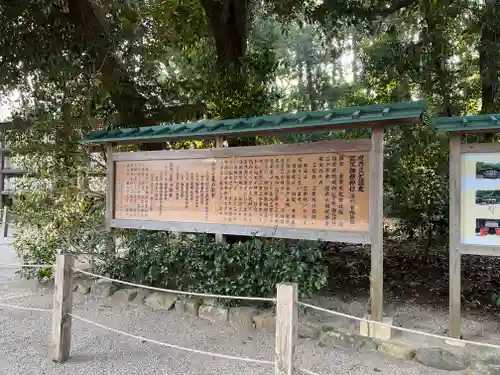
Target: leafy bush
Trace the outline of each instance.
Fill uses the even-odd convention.
[[[104,229],[103,220],[104,205],[102,201],[93,202],[87,199],[79,199],[68,192],[50,193],[40,189],[36,189],[24,194],[22,200],[17,201],[13,208],[17,230],[14,235],[14,248],[24,264],[54,264],[56,254],[61,252],[80,253],[93,253],[104,250],[107,239],[109,235]],[[51,278],[53,269],[48,269],[23,269],[21,273],[23,277]]]
[[[406,234],[409,238],[420,236],[426,240],[426,249],[437,240],[445,239],[448,232],[448,201],[449,197],[448,184],[448,159],[447,140],[446,136],[437,132],[429,122],[418,125],[391,129],[387,138],[385,168],[385,204],[387,211],[387,216],[399,219],[399,231]]]
[[[276,284],[282,282],[298,282],[300,295],[310,295],[325,285],[327,280],[327,269],[322,262],[322,253],[316,242],[252,238],[248,241],[227,245],[217,244],[209,235],[191,235],[137,230],[121,232],[122,246],[127,250],[122,254],[101,254],[99,261],[95,265],[96,271],[120,279],[145,284],[198,292],[246,296],[270,296],[275,294]]]
[[[19,182],[20,192],[16,194],[12,208],[16,230],[14,236],[14,246],[23,263],[53,264],[56,256],[59,252],[92,253],[103,250],[108,236],[104,228],[104,217],[105,197],[102,187],[102,178],[92,176],[91,172],[105,172],[100,162],[103,158],[100,152],[85,149],[77,143],[82,133],[90,130],[90,121],[85,115],[74,119],[77,126],[70,122],[66,123],[37,107],[26,107],[24,115],[30,120],[14,119],[14,125],[7,134],[9,145],[14,152],[16,165],[28,172]],[[52,268],[39,270],[31,269],[23,269],[21,274],[26,277],[51,278]],[[57,113],[56,102],[51,100],[53,113]],[[73,113],[69,112],[68,117]]]

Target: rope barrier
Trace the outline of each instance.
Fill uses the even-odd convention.
[[[385,327],[401,331],[439,339],[448,342],[455,342],[463,345],[467,344],[476,346],[496,349],[500,349],[500,345],[479,342],[449,337],[408,328],[400,327],[385,323],[371,320],[366,318],[362,318],[331,310],[303,302],[296,303],[301,306],[326,313],[336,316]],[[68,314],[77,320],[96,326],[109,331],[136,339],[166,347],[209,356],[268,365],[274,365],[274,362],[243,357],[232,356],[192,349],[162,342],[135,335],[114,329],[76,315]],[[276,298],[254,297],[248,297],[203,293],[189,292],[156,287],[148,286],[120,280],[96,274],[76,268],[71,267],[73,272],[80,273],[85,275],[110,281],[115,283],[156,291],[185,295],[204,297],[227,299],[276,302]],[[56,265],[40,264],[12,264],[0,263],[0,268],[52,268]],[[26,307],[0,303],[0,308],[5,308],[41,312],[51,312],[52,309]],[[309,375],[319,375],[309,370],[302,369],[297,370]]]
[[[50,312],[54,311],[52,309],[38,308],[26,307],[14,305],[0,303],[0,308],[6,308],[13,309],[30,311],[43,312]]]
[[[299,371],[300,371],[306,374],[311,375],[319,375],[319,374],[312,372],[312,371],[300,368],[299,367]]]
[[[426,336],[459,343],[464,344],[469,344],[484,347],[492,348],[496,349],[500,349],[499,345],[492,344],[460,339],[439,335],[416,330],[402,327],[394,326],[390,324],[379,322],[342,313],[330,310],[313,305],[302,302],[298,302],[298,305],[331,314],[332,315],[338,316],[362,322],[370,323],[375,324],[381,326],[392,328],[405,332],[423,335]]]
[[[54,268],[55,266],[56,265],[42,264],[10,264],[0,263],[0,268]]]
[[[34,296],[34,294],[30,292],[30,293],[21,294],[17,295],[13,295],[5,297],[0,297],[0,302],[2,302],[16,299],[17,300],[21,298],[29,297]]]
[[[202,293],[190,292],[161,288],[148,286],[119,280],[85,271],[80,269],[72,268],[73,272],[78,272],[89,276],[98,278],[130,286],[156,291],[166,292],[171,293],[185,295],[189,295],[193,296],[214,298],[229,299],[244,300],[259,301],[276,302],[276,298],[255,297],[251,297],[235,296],[214,294]]]
[[[227,355],[216,353],[193,349],[171,344],[166,343],[136,335],[135,335],[115,329],[73,314],[67,314],[75,319],[86,323],[106,330],[142,341],[151,343],[166,347],[183,351],[210,356],[226,359],[238,360],[239,361],[254,363],[266,365],[274,365],[275,363],[271,361],[254,359],[245,357],[240,357]]]

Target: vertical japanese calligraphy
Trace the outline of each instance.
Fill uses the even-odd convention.
[[[116,161],[115,202],[115,218],[120,219],[167,221],[240,225],[254,227],[289,228],[368,232],[369,194],[369,152],[338,152],[306,153],[293,155],[251,156],[241,156],[204,159],[176,159],[136,161]]]

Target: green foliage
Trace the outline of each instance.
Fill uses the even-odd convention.
[[[17,230],[14,235],[14,246],[22,262],[30,264],[54,264],[55,255],[61,252],[84,253],[95,253],[103,250],[109,234],[103,229],[104,195],[102,188],[102,178],[94,177],[92,172],[104,173],[101,152],[91,153],[80,146],[77,142],[82,133],[90,129],[91,124],[80,111],[81,107],[75,105],[72,110],[61,102],[71,99],[67,97],[53,97],[45,104],[41,101],[35,106],[27,106],[14,121],[15,127],[7,133],[7,139],[16,156],[13,162],[29,173],[19,181],[21,190],[15,197],[12,210]],[[42,278],[51,276],[52,269],[23,269],[22,274],[27,277],[35,277]],[[47,113],[57,114],[61,117],[52,118]]]
[[[101,226],[104,208],[102,202],[94,203],[87,199],[79,200],[75,199],[74,191],[56,192],[48,189],[38,188],[24,195],[24,199],[20,199],[14,206],[13,212],[15,216],[16,227],[20,229],[15,232],[13,245],[24,264],[55,264],[55,255],[61,252],[80,253],[95,253],[103,250],[109,234]],[[52,276],[52,269],[27,269],[22,269],[22,276],[31,277],[43,278]]]
[[[491,297],[491,302],[496,306],[500,306],[500,295],[496,294],[493,294]]]
[[[193,42],[192,48],[183,48],[179,50],[164,47],[160,57],[168,61],[159,77],[159,82],[162,92],[170,98],[181,102],[187,98],[191,101],[205,103],[210,117],[223,119],[255,116],[270,113],[273,104],[280,98],[277,90],[268,87],[275,77],[279,64],[276,49],[277,37],[276,32],[267,28],[269,32],[263,33],[259,27],[250,33],[248,50],[245,56],[238,60],[238,64],[220,65],[216,60],[214,47],[204,39]],[[263,27],[268,27],[266,23],[262,21]]]
[[[208,13],[219,0],[87,1],[24,0],[0,3],[2,35],[0,42],[0,90],[8,94],[14,90],[21,92],[23,100],[15,131],[10,134],[10,141],[18,156],[18,163],[38,176],[24,181],[30,192],[14,205],[20,229],[16,239],[16,247],[28,261],[50,262],[55,253],[64,249],[100,249],[106,238],[102,230],[103,192],[79,187],[76,180],[87,177],[88,163],[97,163],[101,172],[104,160],[80,148],[76,141],[96,120],[104,127],[122,124],[140,125],[153,118],[168,122],[189,120],[195,117],[233,118],[272,113],[400,101],[424,97],[429,100],[429,114],[448,115],[498,111],[500,70],[498,66],[499,12],[494,2],[483,2],[359,0],[348,2],[326,0],[246,1],[246,6],[236,8],[236,0],[225,2],[232,11],[220,12],[226,22],[212,22]],[[398,235],[425,235],[428,244],[438,235],[444,235],[447,229],[448,202],[446,137],[435,132],[426,117],[424,125],[390,128],[385,134],[385,215],[398,219]],[[240,144],[294,142],[367,138],[370,132],[365,129],[348,129],[344,131],[235,140]],[[209,143],[189,141],[169,144],[167,148],[204,147]],[[177,107],[191,102],[204,111],[195,113]],[[227,26],[232,30],[245,30],[237,37],[220,32]],[[278,249],[283,243],[265,239],[261,244]],[[467,141],[491,141],[495,138],[473,135]],[[159,235],[144,231],[141,236],[155,239]],[[161,279],[156,272],[149,282]],[[81,17],[91,10],[93,17]],[[206,252],[215,251],[213,243]],[[247,246],[256,246],[256,238]]]
[[[448,228],[447,222],[448,216],[448,168],[447,139],[446,135],[438,133],[428,124],[417,125],[392,129],[389,133],[386,144],[385,173],[385,204],[388,216],[399,219],[399,229],[411,237],[418,234],[426,238],[429,246],[435,235],[446,235]],[[411,142],[412,139],[419,142]]]
[[[322,253],[318,244],[305,241],[297,241],[277,239],[261,239],[255,237],[248,241],[227,245],[221,245],[214,242],[213,238],[206,235],[176,235],[166,232],[140,231],[123,231],[122,236],[122,245],[126,250],[126,254],[101,254],[95,266],[97,271],[119,279],[150,285],[166,287],[189,291],[230,295],[251,296],[271,296],[275,294],[276,284],[282,282],[298,282],[300,295],[309,295],[326,285],[327,270],[322,261]]]

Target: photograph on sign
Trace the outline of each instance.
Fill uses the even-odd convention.
[[[480,162],[476,162],[476,177],[480,179],[500,179],[500,163],[492,162],[488,162],[478,161]]]
[[[461,243],[475,245],[500,246],[500,153],[463,153],[461,161],[461,171],[462,175],[461,184]]]
[[[476,193],[476,204],[483,205],[499,205],[500,203],[500,190],[477,190]]]
[[[368,232],[369,208],[369,152],[348,152],[339,153],[329,152],[288,155],[223,157],[207,159],[176,159],[133,161],[116,161],[116,169],[114,218],[124,220],[173,221],[177,222],[240,225],[252,227],[261,227],[359,232]]]
[[[476,225],[475,232],[476,236],[480,236],[482,237],[494,235],[492,236],[500,236],[500,219],[488,219],[482,218],[480,219],[476,219]]]

